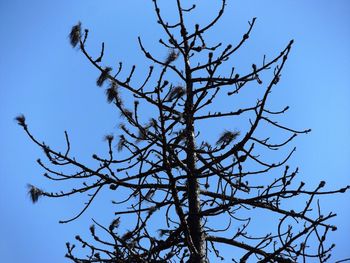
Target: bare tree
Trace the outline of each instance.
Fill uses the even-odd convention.
[[[138,41],[141,51],[152,64],[142,82],[134,81],[135,66],[125,74],[122,62],[116,70],[109,66],[103,65],[104,43],[97,59],[90,55],[87,49],[88,31],[79,23],[72,28],[69,38],[73,47],[77,47],[88,60],[100,73],[97,82],[98,87],[104,86],[108,102],[114,105],[120,113],[123,122],[119,127],[120,134],[117,145],[113,134],[105,137],[108,149],[106,156],[92,155],[96,165],[84,164],[70,154],[70,139],[65,131],[67,147],[65,151],[55,150],[36,138],[30,131],[23,115],[16,118],[32,141],[44,151],[49,162],[37,161],[46,172],[44,176],[51,180],[75,182],[76,187],[67,191],[48,192],[31,185],[29,190],[33,203],[43,196],[53,198],[84,194],[88,199],[83,208],[76,216],[60,223],[67,223],[76,219],[83,214],[103,188],[108,188],[126,199],[115,201],[119,209],[108,227],[95,222],[89,229],[94,240],[87,240],[76,235],[76,241],[88,250],[89,255],[81,258],[75,252],[75,245],[67,243],[67,257],[75,262],[209,262],[209,256],[240,262],[304,262],[315,257],[320,262],[324,262],[330,257],[333,246],[325,241],[328,232],[337,228],[327,222],[336,214],[323,214],[316,198],[321,195],[345,192],[350,186],[332,191],[324,191],[325,182],[321,182],[315,189],[305,190],[304,183],[297,180],[298,169],[293,169],[286,165],[295,148],[279,161],[269,162],[265,157],[267,151],[277,151],[286,146],[299,134],[307,133],[311,130],[295,130],[277,122],[275,118],[287,111],[288,107],[276,112],[268,108],[269,96],[278,83],[292,47],[293,40],[273,58],[269,59],[264,56],[260,63],[253,64],[248,72],[236,72],[235,68],[225,74],[220,71],[229,60],[248,40],[256,19],[250,21],[246,32],[238,43],[226,46],[206,40],[206,32],[211,30],[224,13],[226,1],[222,0],[217,16],[209,24],[189,26],[185,20],[197,6],[183,7],[180,0],[176,0],[178,20],[175,24],[169,24],[162,15],[157,0],[152,0],[159,25],[164,29],[166,37],[158,42],[168,51],[166,59],[161,59],[147,51],[140,37]],[[199,129],[199,123],[221,118],[246,120],[248,125],[223,131],[216,142],[205,142],[205,131]],[[234,108],[229,111],[218,111],[217,98],[222,97],[238,97],[245,88],[259,85],[259,97],[252,105]],[[260,136],[258,127],[271,127],[289,135],[284,141],[278,141]],[[270,213],[271,222],[262,228],[263,234],[251,231],[251,225],[259,221],[258,213]],[[234,254],[225,255],[220,252],[224,246],[235,247]],[[126,220],[134,225],[128,231],[118,225]],[[289,201],[298,198],[303,207],[292,207]],[[146,107],[151,108],[153,116],[146,116],[141,111]],[[53,167],[68,168],[66,173]],[[121,157],[116,158],[115,145]],[[123,100],[121,93],[129,99]]]

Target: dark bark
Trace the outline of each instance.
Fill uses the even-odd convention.
[[[189,212],[188,213],[188,223],[190,230],[191,235],[195,248],[196,246],[197,253],[191,256],[190,262],[205,262],[205,256],[204,237],[201,220],[200,211],[200,198],[199,185],[196,172],[196,167],[195,138],[194,122],[193,117],[193,87],[191,82],[190,73],[186,73],[187,81],[187,98],[185,111],[186,125],[187,149],[187,156],[186,163],[188,167],[187,179],[188,193]],[[186,67],[186,72],[189,71],[189,67]]]

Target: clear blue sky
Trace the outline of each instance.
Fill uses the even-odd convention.
[[[102,197],[77,221],[67,225],[59,225],[58,221],[74,215],[82,204],[77,199],[41,200],[33,206],[27,195],[26,184],[30,183],[46,189],[55,189],[55,185],[41,177],[42,171],[34,161],[44,155],[29,140],[12,119],[20,113],[24,113],[32,130],[38,137],[53,146],[62,146],[64,142],[63,131],[67,129],[70,134],[74,151],[84,161],[88,162],[93,153],[105,151],[103,136],[112,131],[117,133],[118,115],[111,106],[106,103],[103,91],[94,85],[98,74],[81,55],[70,47],[67,36],[72,25],[80,20],[91,31],[89,43],[92,51],[97,53],[101,40],[106,42],[106,56],[109,65],[124,60],[126,68],[137,64],[146,69],[149,65],[138,51],[136,38],[140,34],[148,46],[162,57],[167,53],[154,45],[161,35],[150,1],[77,0],[73,1],[15,0],[8,1],[0,0],[0,101],[0,123],[1,137],[0,180],[2,187],[0,191],[0,253],[2,262],[10,263],[27,262],[39,263],[50,262],[55,263],[68,262],[64,258],[66,241],[73,241],[75,235],[86,233],[92,217],[104,221],[104,213],[113,214],[102,205],[106,201]],[[283,48],[290,39],[295,39],[295,44],[283,74],[283,80],[273,96],[272,106],[281,107],[288,104],[291,108],[283,120],[293,128],[312,128],[313,132],[294,141],[297,151],[290,163],[294,166],[298,165],[303,179],[312,188],[321,180],[326,180],[328,189],[350,185],[349,165],[350,161],[350,4],[349,0],[310,0],[306,1],[286,0],[230,0],[228,4],[226,14],[210,38],[235,43],[247,26],[247,21],[254,17],[259,19],[248,44],[243,49],[239,58],[242,65],[260,60],[264,53],[271,56]],[[350,257],[349,247],[350,225],[350,194],[322,198],[323,209],[327,211],[334,210],[339,216],[333,222],[339,226],[338,231],[329,235],[329,239],[338,244],[333,253],[335,259]],[[212,1],[205,1],[199,21],[212,16],[216,6]],[[164,6],[167,13],[172,11],[166,0]]]

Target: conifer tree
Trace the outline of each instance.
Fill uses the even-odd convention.
[[[93,240],[77,236],[75,244],[67,243],[67,258],[75,262],[209,262],[209,257],[236,262],[306,262],[315,258],[320,262],[325,262],[330,256],[333,245],[326,242],[326,235],[337,228],[328,222],[335,214],[321,212],[318,196],[345,192],[349,187],[330,191],[324,190],[325,181],[309,191],[297,177],[298,169],[286,165],[296,148],[278,161],[268,161],[264,153],[271,151],[267,156],[281,157],[279,150],[288,146],[298,134],[305,134],[311,130],[297,130],[276,122],[290,107],[275,111],[269,108],[270,95],[280,80],[294,41],[287,42],[285,47],[272,58],[263,57],[259,63],[252,64],[248,70],[239,73],[233,66],[231,71],[222,74],[222,67],[234,64],[229,58],[248,43],[256,18],[252,19],[240,40],[233,44],[220,43],[206,37],[207,31],[212,30],[225,12],[226,0],[216,1],[221,4],[215,18],[206,24],[190,26],[186,21],[197,8],[186,1],[176,0],[178,22],[170,24],[162,14],[157,0],[153,0],[155,15],[166,36],[158,42],[168,54],[163,60],[161,53],[152,55],[139,37],[140,51],[151,64],[141,83],[135,82],[136,65],[126,72],[121,62],[118,69],[104,63],[104,42],[98,57],[93,57],[88,50],[89,31],[80,22],[73,26],[69,35],[71,46],[78,48],[99,73],[96,84],[105,90],[107,100],[120,114],[122,122],[116,135],[106,135],[105,140],[108,150],[104,156],[92,155],[93,164],[84,164],[70,154],[70,138],[65,131],[66,147],[65,151],[54,149],[34,136],[30,130],[23,114],[15,119],[33,142],[41,148],[47,157],[47,161],[38,160],[38,164],[45,170],[44,176],[60,185],[60,181],[71,181],[75,186],[72,190],[51,192],[29,185],[29,192],[33,202],[37,202],[40,197],[56,198],[82,194],[88,199],[83,208],[77,215],[60,223],[67,223],[78,219],[91,204],[102,189],[107,188],[115,194],[118,210],[113,221],[107,227],[95,221],[89,229]],[[228,111],[220,110],[219,98],[229,99],[239,97],[243,91],[257,85],[260,97],[249,106],[235,105]],[[205,125],[210,125],[214,119],[222,119],[233,124],[232,129],[223,130],[216,141],[206,141]],[[258,127],[270,127],[290,135],[283,141],[261,137]],[[270,224],[262,223],[263,235],[251,232],[251,224],[260,223],[258,214],[265,213],[272,218]],[[290,201],[297,198],[304,204],[302,208],[289,206]],[[233,126],[237,119],[246,120],[248,125],[241,127]],[[127,230],[120,226],[126,220],[135,225]],[[234,252],[227,254],[222,253],[223,246],[231,246]],[[85,258],[79,255],[77,244],[83,246]],[[144,116],[145,108],[152,112],[153,116]],[[138,65],[141,69],[144,73],[145,65]],[[118,196],[127,196],[122,201]],[[62,172],[61,168],[67,168],[67,172]]]

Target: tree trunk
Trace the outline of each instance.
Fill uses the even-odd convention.
[[[200,214],[200,198],[199,185],[198,180],[196,174],[196,164],[195,141],[195,135],[193,115],[193,87],[191,79],[191,73],[189,63],[189,61],[186,61],[186,77],[187,81],[186,86],[186,91],[187,95],[185,111],[186,127],[187,149],[187,162],[188,171],[187,178],[188,200],[189,210],[188,223],[191,237],[194,245],[198,253],[191,255],[189,262],[204,263],[206,262],[204,238]]]

